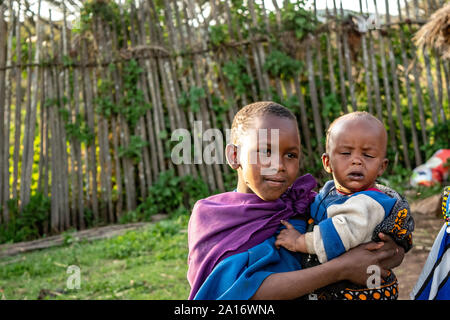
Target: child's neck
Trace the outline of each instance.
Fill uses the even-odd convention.
[[[346,195],[351,195],[357,192],[364,191],[381,191],[377,188],[376,188],[375,184],[365,189],[356,191],[352,191],[348,189],[343,187],[335,181],[335,184],[336,190],[339,194]]]

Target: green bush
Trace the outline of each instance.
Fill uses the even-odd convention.
[[[149,192],[147,198],[138,206],[136,210],[128,212],[120,220],[121,223],[140,221],[148,221],[152,215],[159,213],[166,213],[174,216],[187,213],[190,211],[197,200],[208,196],[208,189],[205,182],[198,178],[196,179],[191,176],[177,177],[172,169],[164,172],[160,173],[158,180],[149,188]]]
[[[50,211],[51,205],[50,198],[40,193],[36,193],[31,196],[29,203],[25,205],[21,211],[19,209],[18,199],[12,199],[8,201],[9,217],[8,225],[4,224],[0,225],[0,243],[11,242],[16,242],[32,240],[38,238],[44,234],[44,227],[47,222],[50,215]]]
[[[209,27],[209,35],[211,43],[215,46],[218,46],[230,40],[229,39],[228,25],[222,24],[224,25],[214,25]]]
[[[245,94],[248,92],[253,81],[251,77],[248,74],[246,68],[246,63],[244,58],[238,58],[235,62],[229,61],[223,65],[222,70],[226,79],[236,95],[240,95]]]
[[[430,143],[422,145],[420,148],[425,154],[425,161],[429,159],[434,153],[440,149],[447,149],[449,146],[450,126],[445,122],[432,127],[428,130],[429,138]]]
[[[293,3],[290,2],[286,3],[281,11],[281,17],[283,29],[289,31],[294,31],[295,35],[298,40],[302,40],[308,33],[312,33],[317,29],[318,22],[313,13],[305,8],[306,1],[302,0],[298,0]]]
[[[182,92],[180,97],[178,100],[178,104],[185,110],[190,110],[194,112],[199,112],[201,107],[200,103],[201,99],[205,98],[206,96],[205,90],[201,87],[192,86],[188,92]]]
[[[273,50],[267,57],[263,67],[264,70],[268,72],[273,77],[279,77],[282,79],[291,79],[299,74],[303,67],[303,63],[290,57],[282,51],[277,50]]]

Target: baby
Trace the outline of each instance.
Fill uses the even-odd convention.
[[[384,173],[388,163],[386,156],[387,140],[387,134],[383,124],[377,118],[366,112],[353,112],[340,117],[333,122],[327,132],[326,147],[326,153],[321,156],[324,169],[333,176],[333,180],[326,183],[312,204],[310,210],[314,225],[312,231],[301,234],[286,221],[281,221],[287,228],[282,230],[278,236],[275,244],[278,248],[282,246],[291,251],[307,253],[317,255],[318,261],[323,263],[362,243],[377,239],[378,232],[382,231],[392,236],[407,252],[412,246],[411,233],[413,226],[412,218],[408,214],[407,202],[391,189],[376,184],[376,179]],[[397,290],[393,287],[395,295]]]

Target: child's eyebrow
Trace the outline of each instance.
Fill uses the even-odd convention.
[[[343,149],[341,148],[349,149],[353,149],[355,148],[351,145],[342,145],[344,144],[340,145],[338,144],[337,143],[336,148],[339,148]]]
[[[361,149],[364,151],[375,151],[379,149],[379,148],[372,145],[368,145],[370,146],[365,146]],[[345,149],[352,150],[356,148],[350,145],[340,145],[336,147],[339,149]]]
[[[262,141],[264,142],[261,142],[257,145],[257,149],[262,148],[272,149],[272,144],[268,142]],[[291,146],[284,149],[287,151],[299,151],[300,149],[300,147],[298,146]],[[274,144],[274,147],[278,146],[276,145],[278,144]]]
[[[365,151],[372,150],[378,150],[379,148],[379,147],[371,145],[369,146],[361,148]]]

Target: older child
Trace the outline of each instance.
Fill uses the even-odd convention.
[[[231,144],[227,145],[226,152],[227,159],[231,167],[238,171],[238,183],[236,192],[229,192],[212,196],[197,202],[193,210],[189,224],[188,236],[189,246],[189,261],[188,279],[192,287],[190,297],[192,299],[215,266],[221,261],[228,257],[255,247],[273,235],[280,226],[280,219],[288,219],[296,214],[304,214],[316,194],[312,190],[316,185],[314,178],[309,174],[298,179],[300,146],[300,139],[295,116],[287,109],[277,104],[268,102],[261,102],[246,106],[237,113],[232,124]],[[285,271],[291,268],[301,268],[300,261],[285,251],[280,254],[290,257],[271,257],[288,263],[275,271]],[[273,164],[261,162],[261,158],[270,156],[275,148],[278,152],[278,166],[272,174],[261,174],[265,169],[269,169]],[[197,298],[211,298],[212,293],[205,294],[205,287]],[[268,275],[267,271],[258,273],[256,282]],[[231,276],[225,276],[221,279],[232,283],[235,279]],[[235,297],[233,291],[227,290],[226,297]],[[233,261],[233,267],[237,267],[241,261]],[[270,139],[276,132],[279,139]],[[236,291],[240,298],[246,293]],[[218,296],[224,298],[224,292],[219,292]],[[302,230],[305,231],[305,224],[303,220]],[[266,130],[262,135],[258,129]]]
[[[301,232],[306,232],[305,212],[316,194],[311,190],[316,186],[314,179],[309,175],[297,178],[299,165],[300,141],[297,123],[294,115],[287,109],[273,102],[258,102],[242,108],[235,116],[232,127],[232,143],[226,147],[227,160],[232,168],[238,171],[238,183],[236,191],[215,195],[197,202],[191,216],[188,233],[189,250],[188,265],[188,279],[191,286],[190,299],[288,299],[300,297],[316,289],[343,279],[364,284],[367,278],[366,267],[375,264],[382,266],[381,274],[387,274],[387,268],[399,265],[403,258],[403,250],[387,237],[381,243],[372,243],[358,247],[329,262],[301,271],[301,255],[284,249],[276,250],[274,245],[276,233],[280,226],[280,219],[290,219],[291,224]],[[269,156],[273,158],[276,153],[277,166],[267,162],[262,163],[259,159]],[[261,136],[249,133],[258,129],[267,130],[267,136]],[[278,139],[272,139],[272,131],[278,132]]]
[[[387,134],[383,124],[378,119],[366,112],[354,112],[338,118],[331,125],[327,133],[326,148],[326,153],[322,155],[322,162],[325,170],[333,175],[333,180],[326,183],[311,206],[311,215],[316,225],[311,232],[301,234],[287,222],[281,222],[288,228],[281,231],[275,244],[277,247],[282,246],[292,251],[315,254],[321,264],[362,243],[375,239],[381,230],[389,234],[408,251],[412,246],[411,235],[413,228],[413,220],[408,213],[409,209],[407,202],[392,190],[376,184],[376,179],[384,173],[388,162],[386,158]],[[335,292],[331,298],[343,298],[354,299],[359,297],[369,299],[396,298],[398,294],[396,277],[392,274],[383,282],[385,296],[381,295],[379,290],[362,292],[361,287],[340,291],[341,296]]]

